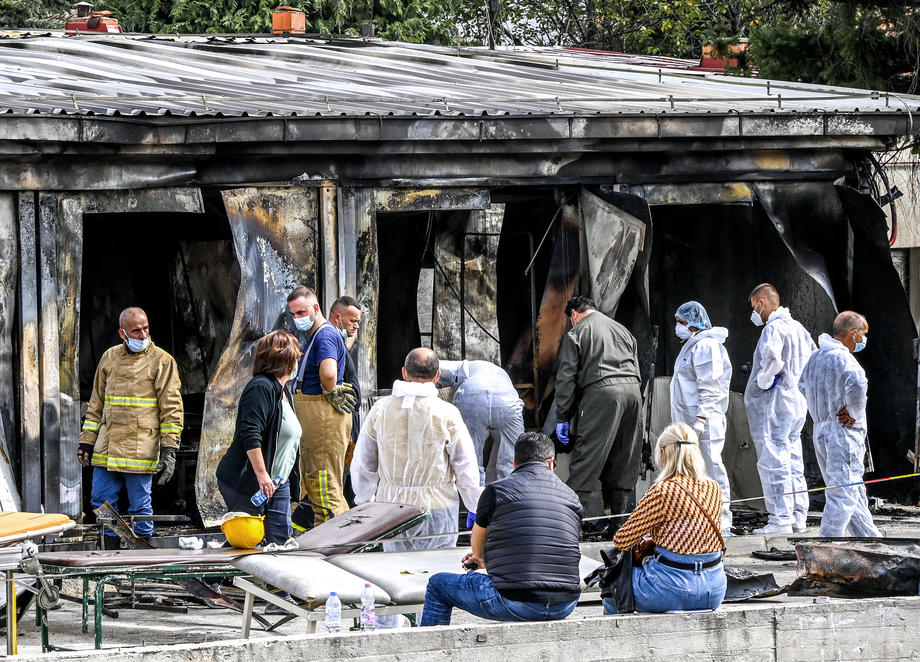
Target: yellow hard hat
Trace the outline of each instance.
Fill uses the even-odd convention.
[[[221,529],[228,541],[233,547],[243,549],[252,549],[261,542],[265,535],[264,526],[264,516],[258,516],[241,513],[232,513],[222,522]]]

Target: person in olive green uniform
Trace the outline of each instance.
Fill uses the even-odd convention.
[[[559,352],[555,388],[555,400],[558,419],[557,435],[564,444],[570,428],[574,445],[567,484],[579,497],[587,517],[604,516],[601,483],[608,489],[612,514],[623,513],[638,478],[641,458],[641,392],[636,340],[627,329],[598,311],[593,299],[578,295],[567,302],[565,311],[573,326],[563,338]],[[621,520],[613,520],[613,529]]]

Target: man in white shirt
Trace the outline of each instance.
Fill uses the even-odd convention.
[[[479,470],[473,443],[459,411],[455,406],[439,398],[435,384],[440,376],[438,357],[431,349],[417,348],[408,353],[402,370],[403,380],[394,381],[392,395],[379,399],[371,409],[360,432],[351,467],[352,483],[357,504],[373,501],[410,504],[426,508],[430,511],[429,519],[406,532],[405,537],[449,533],[457,531],[460,497],[470,512],[475,512],[481,492]],[[456,545],[456,534],[427,539],[404,541],[398,537],[383,544],[385,552],[451,547]]]

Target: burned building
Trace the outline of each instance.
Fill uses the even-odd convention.
[[[484,358],[505,365],[527,404],[527,424],[542,425],[552,402],[554,358],[566,324],[562,304],[574,292],[590,294],[638,337],[645,378],[669,375],[679,346],[671,334],[674,310],[685,300],[697,298],[730,333],[726,346],[736,368],[732,390],[741,392],[757,336],[746,297],[753,285],[770,280],[814,337],[828,329],[836,309],[856,308],[872,323],[873,342],[860,357],[870,377],[870,436],[877,474],[905,473],[916,442],[917,394],[916,327],[889,249],[886,190],[867,185],[876,175],[872,158],[918,132],[919,97],[724,76],[667,57],[650,60],[560,49],[482,50],[298,37],[215,37],[10,35],[0,42],[0,416],[2,506],[79,513],[82,475],[76,457],[77,438],[96,363],[116,338],[117,313],[129,304],[149,312],[153,339],[180,362],[187,422],[175,484],[154,491],[162,508],[196,511],[208,522],[224,511],[212,474],[233,433],[236,398],[250,373],[253,343],[265,332],[286,324],[284,297],[298,283],[317,288],[325,309],[341,293],[357,297],[365,313],[355,354],[365,395],[389,388],[408,349],[428,343],[446,358]],[[757,494],[743,408],[734,408],[732,452],[739,494]]]

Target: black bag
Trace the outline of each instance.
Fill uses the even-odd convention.
[[[615,547],[601,550],[601,555],[605,565],[600,566],[585,578],[586,585],[590,587],[596,584],[600,585],[602,598],[613,598],[618,613],[631,613],[636,611],[632,582],[633,559],[631,550],[621,551]]]

